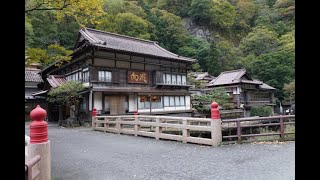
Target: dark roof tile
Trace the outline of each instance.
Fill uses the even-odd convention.
[[[41,77],[38,73],[40,72],[40,69],[29,68],[25,68],[25,81],[28,82],[43,82],[42,78]]]

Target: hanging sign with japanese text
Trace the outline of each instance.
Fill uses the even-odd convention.
[[[149,73],[144,71],[128,71],[128,83],[135,83],[148,84],[149,82]]]

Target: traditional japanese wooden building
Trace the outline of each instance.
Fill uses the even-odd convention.
[[[35,96],[33,95],[37,93],[42,90],[43,81],[41,77],[38,73],[40,72],[40,70],[37,64],[33,63],[34,64],[26,65],[25,68],[25,120],[30,120],[30,112],[38,105],[39,105],[44,108],[48,107],[47,106],[47,104],[45,101],[45,99],[37,96]]]
[[[231,96],[231,100],[234,104],[236,108],[240,109],[240,106],[245,112],[245,117],[250,116],[250,111],[252,107],[257,106],[268,106],[275,107],[274,98],[274,90],[276,89],[263,82],[255,79],[252,79],[250,75],[246,71],[245,69],[239,69],[237,70],[227,71],[223,72],[216,78],[211,81],[207,84],[207,89],[204,89],[204,91],[210,91],[218,87],[223,87],[227,93]]]
[[[82,118],[86,118],[90,117],[92,109],[96,107],[98,114],[109,115],[114,115],[133,114],[136,110],[140,114],[166,114],[184,116],[190,116],[192,112],[190,102],[190,94],[188,91],[189,86],[187,82],[187,71],[191,64],[197,60],[185,57],[172,53],[161,47],[155,42],[97,30],[88,28],[78,30],[79,31],[71,61],[59,67],[52,65],[47,67],[41,71],[42,77],[52,86],[58,85],[63,81],[58,78],[63,78],[69,81],[73,80],[82,82],[87,87],[86,91],[82,92],[83,98],[81,104]]]

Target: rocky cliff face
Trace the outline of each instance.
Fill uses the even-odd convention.
[[[191,18],[187,17],[188,18],[183,18],[184,25],[189,33],[194,36],[200,38],[204,39],[208,41],[212,40],[211,31],[210,33],[209,29],[204,26],[200,26],[193,22]]]

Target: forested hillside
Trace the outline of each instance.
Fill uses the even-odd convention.
[[[135,37],[157,41],[159,45],[177,54],[197,59],[198,63],[193,66],[196,71],[208,71],[216,76],[222,71],[242,68],[246,68],[253,77],[263,81],[277,89],[276,96],[280,100],[287,98],[290,92],[294,91],[295,65],[295,0],[289,0],[89,0],[26,0],[25,15],[25,34],[26,62],[39,62],[46,66],[54,61],[69,60],[68,56],[73,48],[79,27],[88,27]],[[290,83],[293,88],[283,90],[284,85]]]

